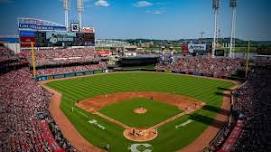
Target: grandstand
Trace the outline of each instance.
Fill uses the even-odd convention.
[[[84,151],[88,152],[113,151],[149,152],[156,151],[174,151],[233,152],[271,152],[271,55],[256,55],[250,58],[248,54],[243,58],[239,58],[235,50],[236,0],[230,0],[230,5],[233,9],[232,28],[229,56],[225,56],[224,47],[220,56],[216,56],[221,51],[218,42],[220,29],[216,20],[219,14],[220,0],[213,0],[213,6],[215,21],[214,37],[212,47],[207,43],[199,42],[176,44],[182,47],[182,53],[174,51],[167,40],[155,52],[149,51],[141,45],[135,46],[125,40],[95,39],[95,27],[83,26],[82,15],[84,8],[83,0],[77,0],[77,8],[79,20],[69,23],[69,0],[63,0],[65,13],[65,25],[45,20],[34,18],[18,18],[18,35],[12,38],[0,37],[0,152],[73,152]],[[250,42],[246,51],[250,51]]]
[[[1,120],[0,125],[0,151],[73,151],[75,150],[63,136],[61,132],[52,118],[48,110],[48,105],[50,100],[51,94],[44,90],[32,77],[31,72],[28,67],[28,63],[14,54],[8,49],[2,46],[0,50],[1,59],[0,88],[0,116]]]
[[[221,78],[228,78],[230,77],[238,70],[244,69],[244,61],[241,59],[221,58],[220,57],[216,58],[211,58],[207,56],[203,56],[191,57],[187,56],[189,57],[180,57],[175,63],[171,64],[159,64],[156,66],[156,70],[159,71],[167,71],[169,70],[176,73],[191,74],[193,75],[206,76]]]
[[[97,54],[94,48],[70,48],[62,49],[60,48],[54,49],[40,49],[35,51],[36,60],[35,64],[37,79],[40,80],[46,80],[54,78],[59,78],[90,74],[95,72],[102,71],[106,68],[105,64]],[[25,57],[29,63],[32,69],[34,68],[32,65],[32,53],[27,50],[20,52],[20,56]]]
[[[48,111],[48,104],[51,95],[39,86],[32,78],[29,61],[30,54],[22,52],[17,56],[10,50],[2,46],[0,50],[1,52],[1,74],[0,78],[1,86],[1,115],[1,151],[7,151],[20,150],[24,151],[31,150],[38,151],[46,149],[50,151],[73,151],[74,149],[68,141],[63,136]],[[231,120],[228,125],[225,125],[206,149],[206,151],[217,151],[221,152],[228,151],[261,151],[270,150],[270,123],[270,114],[269,116],[270,107],[268,100],[270,97],[270,68],[271,63],[270,58],[260,56],[254,61],[254,66],[252,67],[244,84],[239,89],[232,91],[232,99]],[[37,51],[37,63],[38,67],[46,67],[37,70],[38,75],[49,75],[96,70],[101,68],[106,70],[106,64],[96,57],[93,49],[71,49],[47,49]],[[192,57],[186,56],[178,59],[175,63],[166,65],[156,64],[156,71],[171,71],[177,73],[181,73],[221,78],[229,78],[236,70],[244,68],[244,61],[240,59],[201,57]],[[43,142],[51,143],[49,145]],[[253,136],[253,140],[249,139]]]

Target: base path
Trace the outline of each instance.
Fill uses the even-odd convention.
[[[63,134],[66,139],[78,150],[82,152],[102,152],[103,150],[98,148],[91,144],[84,138],[83,138],[73,125],[68,119],[65,115],[60,108],[61,98],[61,94],[43,85],[43,87],[53,94],[51,101],[49,105],[49,110],[52,116],[56,122]]]
[[[151,128],[155,129],[159,128],[159,127],[164,125],[177,119],[185,115],[185,114],[189,114],[187,112],[184,112],[180,113],[165,120],[151,127]]]
[[[154,139],[158,136],[157,128],[175,120],[187,114],[193,113],[195,111],[201,108],[206,104],[190,97],[173,94],[169,93],[157,92],[119,92],[117,93],[109,94],[97,96],[92,98],[77,102],[76,106],[87,111],[97,115],[112,123],[116,124],[121,127],[125,129],[123,135],[129,140],[138,142],[149,141]],[[106,106],[114,103],[121,102],[128,99],[132,99],[133,98],[146,98],[152,100],[169,104],[176,106],[184,112],[180,113],[165,120],[149,128],[138,128],[134,128],[123,123],[99,112],[99,110]],[[147,112],[147,109],[141,108],[135,110],[143,111]],[[155,129],[155,133],[153,133],[154,131]]]
[[[92,113],[95,114],[101,117],[106,120],[110,121],[110,122],[118,125],[122,127],[123,128],[128,129],[126,128],[131,128],[125,124],[121,123],[121,122],[114,119],[103,114],[99,112],[94,112],[96,113]]]
[[[120,92],[116,93],[108,94],[96,96],[85,100],[80,101],[76,103],[76,106],[84,110],[89,112],[94,113],[98,111],[104,107],[111,104],[116,103],[135,98],[146,98],[148,99],[157,101],[162,102],[176,106],[181,110],[186,112],[190,111],[194,111],[201,108],[201,107],[205,105],[203,102],[187,96],[178,95],[173,93],[157,92]]]

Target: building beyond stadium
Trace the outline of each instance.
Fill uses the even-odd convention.
[[[78,23],[71,23],[71,25],[69,29],[67,29],[65,25],[63,25],[48,21],[44,20],[37,19],[31,18],[18,18],[18,27],[20,47],[23,48],[27,48],[31,47],[31,41],[33,45],[34,43],[34,47],[58,47],[81,46],[94,46],[95,44],[95,32],[94,28],[90,27],[82,27],[80,30],[80,27]]]

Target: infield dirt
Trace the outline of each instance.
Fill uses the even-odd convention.
[[[117,93],[102,95],[91,98],[81,101],[80,101],[75,105],[78,107],[92,113],[98,111],[104,107],[111,104],[135,98],[145,98],[169,104],[176,106],[181,110],[186,112],[193,111],[194,111],[200,108],[204,105],[204,103],[200,101],[190,97],[173,94],[169,93],[157,92],[121,92]]]

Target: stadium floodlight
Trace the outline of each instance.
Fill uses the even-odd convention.
[[[235,7],[237,6],[237,0],[230,0],[230,7],[234,8]]]
[[[82,14],[84,10],[84,0],[77,0],[77,7],[79,22],[80,30],[82,27]]]
[[[69,28],[69,20],[68,22],[69,16],[69,0],[63,0],[63,4],[65,16],[65,25],[67,31]]]
[[[214,10],[218,10],[219,8],[219,0],[213,0],[213,8]]]
[[[231,30],[230,45],[230,49],[229,56],[232,58],[234,58],[235,55],[234,54],[235,43],[236,29],[236,14],[237,0],[230,0],[230,6],[232,9],[232,17]]]
[[[219,0],[213,0],[213,4],[214,16],[214,34],[212,48],[212,57],[216,56],[215,55],[215,52],[217,43],[218,31],[218,20],[217,22],[218,14],[219,4]]]

